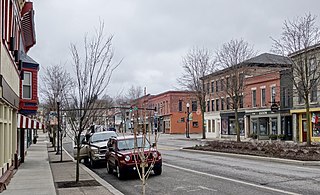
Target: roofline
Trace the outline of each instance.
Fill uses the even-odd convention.
[[[170,90],[156,95],[154,95],[149,99],[151,99],[161,96],[171,93],[197,93],[194,91],[185,90],[181,91]]]
[[[288,54],[289,55],[287,56],[291,58],[303,53],[305,53],[305,51],[306,49],[308,53],[309,51],[313,50],[320,49],[320,43],[316,43],[318,44],[315,44],[306,48],[301,49],[292,53]]]

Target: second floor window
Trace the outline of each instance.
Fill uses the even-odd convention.
[[[242,108],[243,108],[243,105],[244,99],[243,95],[240,95],[239,98],[239,107]]]
[[[227,97],[226,107],[228,111],[230,108],[230,97]]]
[[[311,91],[310,101],[312,102],[316,102],[317,100],[317,86],[314,80],[311,80],[310,82],[312,86]]]
[[[210,101],[207,101],[207,112],[210,112]]]
[[[217,99],[216,102],[216,111],[219,111],[219,99]]]
[[[215,100],[211,100],[211,110],[214,111],[215,109]]]
[[[211,84],[211,92],[214,93],[214,81],[212,81]]]
[[[179,112],[182,112],[182,100],[179,100],[179,103],[178,108]]]
[[[273,86],[271,88],[271,102],[274,103],[276,102],[276,88],[277,87]]]
[[[221,110],[224,110],[224,103],[225,103],[224,99],[221,99]]]
[[[261,107],[266,106],[266,91],[264,87],[262,90],[261,88]]]
[[[257,106],[256,103],[256,90],[252,90],[252,107],[256,107]]]
[[[219,80],[217,80],[216,83],[216,92],[220,91],[219,90]]]
[[[24,78],[22,82],[23,87],[22,91],[23,89],[23,95],[23,99],[31,99],[32,97],[32,74],[33,73],[29,72],[24,71]]]
[[[197,101],[192,101],[192,110],[193,112],[197,111]]]

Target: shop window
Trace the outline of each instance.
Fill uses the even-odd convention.
[[[207,120],[208,131],[210,134],[211,130],[211,120]]]
[[[251,124],[252,128],[252,130],[251,128],[252,133],[257,134],[257,127],[258,123],[257,125],[257,119],[252,119],[252,126]]]
[[[212,120],[212,131],[214,134],[215,130],[215,120]]]
[[[221,134],[226,135],[228,134],[228,119],[224,118],[226,119],[222,119],[221,124]]]
[[[312,123],[313,129],[312,133],[313,137],[320,137],[320,121],[319,120],[315,121],[318,123]],[[319,117],[318,115],[317,117]]]
[[[271,134],[277,135],[278,134],[277,129],[277,120],[278,119],[275,118],[271,119],[271,126],[272,130]]]
[[[229,134],[232,135],[236,135],[237,132],[236,129],[235,119],[230,119],[229,122]]]
[[[31,97],[32,91],[31,93],[32,87],[32,73],[30,72],[24,71],[24,80],[22,81],[23,89],[23,99],[31,99]]]
[[[266,136],[268,135],[268,118],[260,118],[259,121],[259,135]]]
[[[193,122],[192,121],[192,126],[195,128],[199,127],[199,125],[197,121]]]

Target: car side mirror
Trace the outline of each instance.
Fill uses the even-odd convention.
[[[85,140],[81,140],[83,141],[80,143],[84,144],[88,144],[89,143]]]

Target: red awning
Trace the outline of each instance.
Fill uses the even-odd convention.
[[[37,120],[33,119],[30,118],[20,114],[18,114],[17,127],[18,128],[22,128],[22,129],[26,128],[29,129],[44,129],[44,124],[43,124]]]

